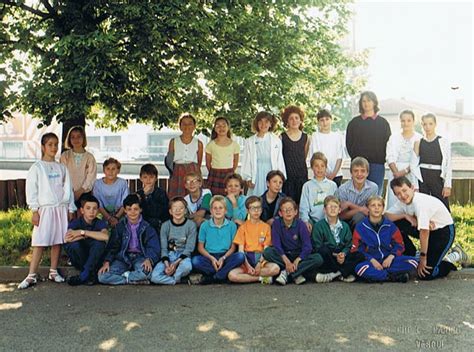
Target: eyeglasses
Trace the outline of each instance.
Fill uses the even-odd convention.
[[[279,210],[283,213],[290,213],[295,211],[296,210],[292,207],[293,208],[282,208]]]
[[[192,180],[187,180],[186,183],[187,185],[196,184],[200,182],[200,179],[194,179]]]
[[[251,211],[259,211],[263,208],[260,206],[250,206],[249,209]]]

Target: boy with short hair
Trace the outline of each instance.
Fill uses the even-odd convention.
[[[369,172],[369,163],[364,157],[357,157],[352,160],[350,167],[351,180],[349,180],[339,187],[335,195],[341,202],[341,209],[340,218],[348,223],[353,231],[356,225],[368,215],[368,208],[366,207],[366,203],[369,197],[377,194],[378,190],[377,184],[367,179]]]
[[[279,268],[276,264],[266,262],[262,255],[265,248],[271,245],[271,227],[260,219],[262,211],[262,201],[260,197],[254,196],[249,196],[245,203],[250,218],[240,226],[234,239],[234,244],[238,245],[238,251],[245,254],[245,260],[243,265],[230,271],[228,276],[230,281],[238,283],[262,282],[264,284],[272,284],[272,276],[279,274]]]
[[[247,217],[247,211],[245,205],[246,196],[242,194],[244,186],[244,182],[241,176],[237,173],[233,173],[226,176],[224,181],[225,185],[226,197],[225,196],[227,210],[226,215],[227,218],[233,221],[238,225],[243,224]]]
[[[310,233],[313,225],[324,217],[324,199],[330,195],[334,195],[337,189],[337,184],[326,177],[326,170],[328,161],[324,154],[320,152],[315,152],[311,158],[310,165],[314,175],[314,178],[306,182],[303,186],[299,208],[300,214],[300,218],[304,221],[307,226]]]
[[[447,254],[453,243],[455,236],[455,228],[453,218],[444,204],[437,198],[423,193],[415,192],[411,182],[404,176],[391,180],[390,186],[398,200],[391,208],[387,210],[386,217],[393,221],[407,220],[411,227],[407,229],[401,226],[404,240],[415,248],[408,235],[410,234],[420,238],[420,257],[417,271],[420,279],[429,280],[447,276],[449,272],[456,269],[455,263],[459,262],[462,266],[468,266],[470,262],[470,258],[462,249],[459,245],[455,245],[449,254]]]
[[[286,197],[280,203],[279,217],[275,219],[272,225],[272,246],[268,247],[264,250],[263,256],[267,261],[275,263],[280,267],[281,271],[275,282],[281,285],[285,285],[288,281],[288,277],[297,284],[303,284],[306,280],[304,274],[322,265],[323,260],[319,253],[312,253],[312,248],[310,234],[306,225],[301,219],[297,218],[298,210],[296,203],[292,198]]]
[[[70,222],[64,238],[65,243],[64,248],[75,268],[80,270],[80,274],[69,278],[68,283],[72,286],[87,284],[90,285],[95,283],[97,279],[96,273],[100,264],[105,251],[109,235],[107,228],[107,223],[103,220],[97,218],[99,210],[99,200],[89,193],[81,196],[80,201],[80,217]]]
[[[197,172],[190,172],[186,174],[185,181],[185,187],[188,193],[184,198],[187,203],[188,215],[189,219],[193,220],[196,224],[199,227],[203,221],[209,218],[209,211],[210,205],[209,205],[212,194],[210,190],[206,188],[202,188],[203,180],[201,175]]]
[[[203,222],[199,230],[198,243],[198,250],[200,254],[192,258],[192,265],[195,270],[204,274],[199,284],[209,284],[215,282],[222,282],[226,280],[229,272],[243,263],[245,259],[244,253],[235,252],[236,246],[233,242],[237,229],[237,225],[226,218],[227,204],[226,200],[223,196],[217,195],[212,197],[210,202],[211,218]]]
[[[399,230],[393,222],[383,216],[385,202],[383,198],[377,195],[369,197],[367,204],[369,215],[361,222],[357,224],[353,236],[353,245],[350,252],[361,252],[365,257],[365,261],[358,264],[355,269],[357,276],[361,277],[370,282],[378,282],[389,281],[406,283],[409,279],[409,273],[417,269],[418,263],[415,257],[403,255],[404,250],[404,246],[401,234]]]
[[[154,228],[142,218],[141,214],[140,199],[135,193],[126,197],[123,203],[124,210],[126,215],[124,219],[119,222],[111,238],[104,262],[99,272],[99,282],[103,284],[117,285],[126,284],[148,284],[154,265],[159,261],[160,255],[160,244],[158,236]]]
[[[262,208],[261,219],[269,225],[271,226],[274,220],[278,215],[280,203],[285,196],[281,191],[285,181],[285,177],[281,171],[277,170],[272,170],[267,174],[266,179],[267,185],[267,189],[261,197],[262,201]]]
[[[138,190],[137,194],[140,196],[140,206],[142,210],[142,218],[146,221],[153,227],[158,235],[160,232],[161,224],[169,219],[168,204],[168,198],[166,193],[164,190],[157,186],[158,174],[157,168],[152,164],[144,164],[140,170],[140,180],[142,183],[142,189]]]
[[[314,225],[312,231],[312,244],[315,252],[319,253],[322,257],[324,261],[322,266],[316,270],[318,271],[315,277],[316,283],[323,283],[330,282],[338,277],[345,282],[351,282],[355,281],[354,270],[356,265],[360,262],[366,259],[360,252],[350,252],[352,244],[352,234],[348,225],[344,221],[340,221],[338,217],[340,210],[340,201],[334,196],[327,196],[324,201],[324,209],[325,217]]]

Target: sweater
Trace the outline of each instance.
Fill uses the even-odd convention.
[[[162,261],[169,260],[168,256],[170,251],[182,252],[180,257],[184,259],[188,257],[190,258],[196,244],[197,228],[195,222],[190,220],[186,219],[182,224],[176,224],[171,220],[164,222],[161,227],[160,236]]]
[[[334,236],[326,219],[324,218],[315,224],[312,229],[312,243],[313,247],[316,251],[323,246],[326,246],[333,251],[345,253],[347,255],[351,249],[352,243],[352,234],[349,227],[347,223],[343,221],[339,222],[342,224],[342,228],[339,234],[340,242],[338,245],[336,242]]]

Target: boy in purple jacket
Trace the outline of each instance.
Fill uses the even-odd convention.
[[[290,197],[286,197],[280,201],[279,218],[275,219],[272,225],[272,246],[265,249],[263,255],[265,260],[275,263],[280,267],[281,271],[275,282],[281,285],[286,285],[289,278],[297,284],[303,284],[306,280],[302,274],[315,269],[322,265],[323,260],[320,254],[316,253],[312,253],[312,247],[310,234],[307,227],[303,221],[297,218],[298,210],[297,206],[294,200]]]

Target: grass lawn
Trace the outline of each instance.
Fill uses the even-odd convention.
[[[0,212],[0,265],[28,265],[31,253],[30,248],[32,227],[31,222],[31,212],[24,209],[17,208],[6,212]],[[473,259],[474,255],[474,204],[470,204],[465,206],[451,205],[452,212],[456,226],[456,240]],[[43,257],[42,265],[49,265],[49,256],[47,251]]]

